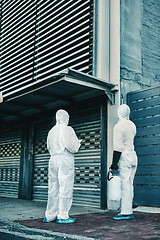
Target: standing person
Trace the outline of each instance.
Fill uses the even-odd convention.
[[[72,223],[76,220],[69,217],[69,211],[71,207],[72,203],[73,196],[74,170],[74,155],[79,149],[81,140],[78,139],[72,127],[68,126],[69,120],[69,115],[65,110],[59,109],[56,114],[56,124],[49,132],[47,138],[47,147],[49,151],[50,155],[49,168],[49,184],[48,197],[47,208],[45,213],[45,217],[43,222],[48,222],[56,220],[57,223]]]
[[[136,153],[134,149],[134,138],[136,134],[136,128],[135,124],[131,121],[129,119],[130,112],[130,108],[126,104],[122,104],[118,109],[118,116],[119,120],[117,124],[114,126],[113,135],[113,159],[112,164],[110,168],[113,170],[118,170],[118,168],[119,167],[121,182],[122,193],[121,196],[122,197],[121,202],[121,213],[112,218],[115,220],[128,219],[134,219],[132,207],[133,195],[133,182],[137,167],[137,157]],[[118,162],[119,162],[119,166],[118,166]]]

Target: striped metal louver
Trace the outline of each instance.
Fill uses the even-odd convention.
[[[9,1],[5,1],[1,0],[1,91],[6,94],[25,86],[30,83],[34,81],[34,66],[35,44],[35,36],[36,28],[35,30],[36,18],[36,0],[30,1],[17,1],[13,0]]]
[[[20,1],[14,0],[7,1],[3,0],[0,0],[1,20],[0,26],[1,28],[1,90],[4,94],[8,94],[23,87],[24,88],[31,83],[38,80],[44,80],[53,76],[52,75],[65,69],[71,67],[77,70],[92,74],[92,63],[93,41],[93,0],[27,0]]]

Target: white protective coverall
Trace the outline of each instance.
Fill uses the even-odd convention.
[[[119,119],[118,123],[114,126],[113,137],[113,149],[116,151],[121,152],[121,155],[119,161],[119,165],[120,175],[122,187],[121,212],[122,215],[129,215],[133,213],[132,209],[133,191],[133,182],[137,167],[137,157],[136,153],[134,149],[134,138],[136,134],[136,128],[135,124],[131,121],[129,119],[130,112],[130,108],[125,104],[122,104],[118,109],[118,115]]]
[[[49,132],[47,138],[47,147],[49,151],[50,155],[49,168],[49,183],[48,198],[47,209],[45,215],[48,220],[52,221],[56,219],[56,218],[61,219],[68,219],[69,215],[68,214],[72,204],[73,194],[74,172],[74,154],[79,150],[80,146],[80,142],[77,137],[72,127],[67,126],[69,121],[69,117],[68,113],[64,110],[59,109],[56,114],[56,124]]]

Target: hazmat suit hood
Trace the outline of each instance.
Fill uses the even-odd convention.
[[[69,121],[69,114],[64,110],[61,109],[57,111],[56,116],[56,124],[63,124],[68,125]]]
[[[120,120],[124,119],[129,120],[130,110],[129,106],[125,104],[123,104],[119,106],[118,111],[118,117]]]

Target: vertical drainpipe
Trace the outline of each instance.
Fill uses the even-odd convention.
[[[109,18],[110,20],[109,13],[109,0],[95,0],[94,13],[94,39],[93,64],[93,75],[104,80],[109,81],[110,76],[110,70],[109,72],[110,67],[109,56],[110,55],[109,50],[110,52],[109,43]]]
[[[120,0],[110,0],[110,82],[117,85],[117,89],[120,89]],[[120,103],[120,90],[115,93],[115,103],[113,106],[108,100],[107,109],[107,114],[108,112],[107,119],[108,128],[107,135],[107,147],[108,169],[110,166],[112,161],[113,149],[113,128],[117,121],[118,121],[117,110]],[[120,202],[111,202],[108,198],[107,204],[107,208],[111,210],[116,210],[119,208]]]
[[[93,75],[96,77],[118,85],[119,88],[120,76],[120,0],[95,0],[94,11],[94,39],[93,62]],[[112,160],[112,151],[113,127],[117,121],[117,116],[116,112],[119,105],[120,99],[120,95],[119,90],[115,96],[115,105],[111,105],[110,101],[106,102],[106,109],[103,104],[101,106],[101,131],[104,130],[104,126],[106,126],[106,140],[103,133],[103,138],[101,138],[102,143],[101,144],[101,208],[104,209],[108,208],[107,189],[107,172]],[[106,120],[102,119],[105,115],[104,110],[105,108],[107,112]],[[104,152],[104,147],[107,149]]]
[[[109,18],[110,20],[109,13],[109,0],[95,0],[94,11],[94,40],[93,63],[93,75],[108,82],[109,82],[110,76],[110,63],[109,59],[110,53],[109,54],[110,49],[109,44]],[[106,209],[107,207],[107,105],[106,98],[104,97],[101,102],[100,116],[101,120],[101,205],[101,209]]]

